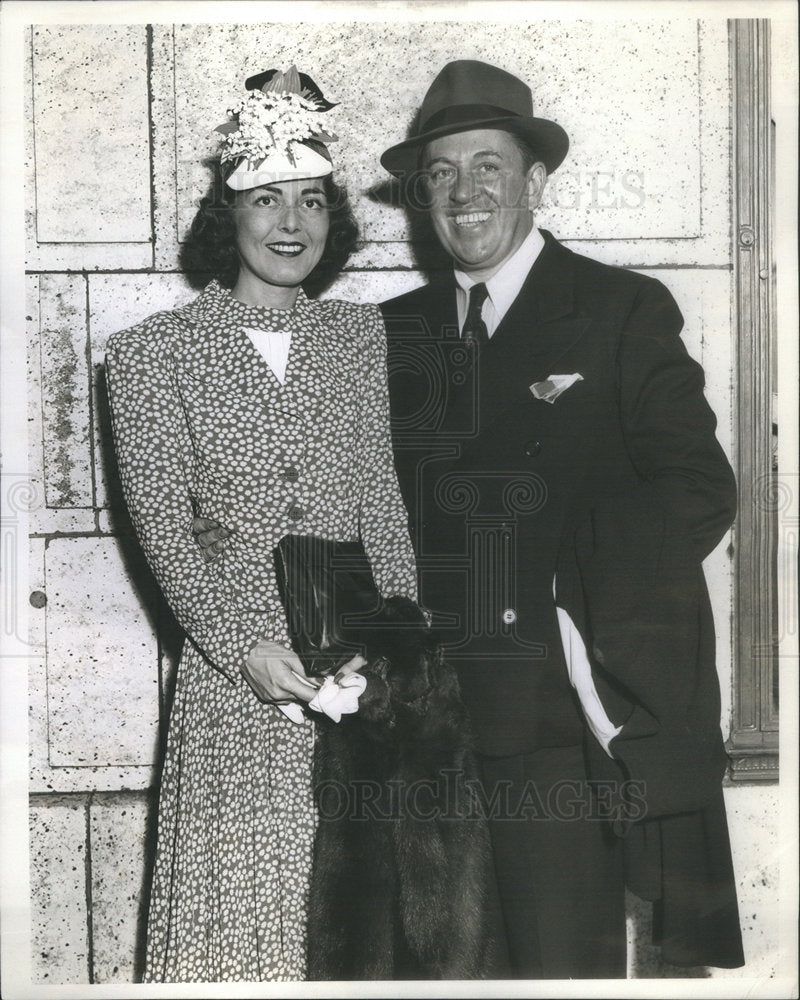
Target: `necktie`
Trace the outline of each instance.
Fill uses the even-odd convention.
[[[477,283],[470,288],[469,301],[467,314],[461,335],[463,340],[475,342],[478,347],[487,343],[489,338],[487,328],[481,316],[482,307],[488,295],[488,291],[485,283]]]

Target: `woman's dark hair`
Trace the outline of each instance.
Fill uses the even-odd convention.
[[[192,287],[203,288],[213,277],[229,290],[235,285],[239,270],[234,211],[236,192],[227,186],[219,161],[207,161],[212,170],[212,181],[206,194],[201,200],[180,253],[180,265]],[[329,210],[330,225],[325,247],[321,259],[303,283],[303,290],[311,297],[317,296],[332,283],[358,245],[359,232],[345,188],[337,184],[330,175],[322,179]]]

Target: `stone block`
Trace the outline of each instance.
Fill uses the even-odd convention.
[[[36,244],[29,241],[26,250],[26,268],[31,271],[90,272],[112,270],[130,270],[139,271],[152,267],[152,243],[84,243]]]
[[[42,355],[40,342],[40,274],[25,276],[25,309],[28,338],[27,343],[28,466],[26,479],[29,497],[25,504],[29,520],[29,531],[39,534],[63,532],[93,532],[95,527],[94,513],[90,508],[48,507],[45,502],[44,430],[42,386]],[[78,457],[76,474],[83,500],[87,498],[86,464],[80,449],[74,449]],[[65,494],[52,487],[49,494],[54,501],[62,500]],[[69,465],[70,448],[64,448],[64,464]],[[82,404],[76,394],[73,406],[81,413]],[[48,358],[48,378],[52,381],[50,374],[52,358]],[[48,403],[48,416],[55,402],[52,398]]]
[[[86,321],[86,280],[80,275],[45,274],[40,276],[41,403],[43,418],[45,496],[47,507],[93,507],[93,496],[90,437],[88,352],[88,337]]]
[[[27,496],[18,498],[27,511],[29,532],[39,534],[60,532],[93,531],[95,526],[94,513],[90,508],[48,507],[45,502],[45,440],[42,386],[42,355],[40,341],[40,275],[34,274],[25,277],[25,312],[27,335],[27,375],[26,379],[28,422],[28,468],[24,477],[26,487],[16,484],[15,492],[22,490]],[[73,474],[66,476],[66,485],[73,479],[77,487],[73,494],[79,493],[81,501],[87,500],[87,467],[80,447],[71,447],[65,442],[51,441],[47,456],[56,469],[66,467]],[[56,502],[70,495],[70,489],[58,488],[58,473],[54,471],[49,492],[51,500]],[[82,404],[77,391],[71,405],[64,405],[63,410],[78,409],[80,425]],[[53,421],[49,419],[57,410],[55,398],[48,399],[48,426],[52,427]],[[45,359],[48,366],[48,386],[53,383],[53,357]],[[6,516],[13,512],[7,503]]]
[[[338,298],[361,303],[377,303],[409,291],[425,283],[425,277],[418,271],[344,271],[321,297],[322,299]]]
[[[48,459],[53,469],[49,493],[52,503],[77,496],[84,502],[88,499],[87,482],[88,467],[81,447],[82,435],[79,430],[75,441],[62,441],[49,438],[46,443],[42,390],[42,353],[40,341],[40,283],[43,276],[48,296],[46,307],[53,301],[52,276],[30,274],[25,277],[25,319],[27,334],[27,374],[26,381],[28,416],[28,468],[24,478],[26,486],[15,485],[14,492],[28,515],[28,530],[34,534],[83,531],[95,531],[94,512],[88,507],[47,507],[45,501],[45,448],[48,447]],[[59,408],[54,395],[47,399],[48,428],[63,426],[57,416],[59,409],[66,413],[77,411],[76,425],[80,428],[84,419],[83,404],[76,386],[75,396]],[[45,361],[48,388],[58,383],[54,352],[47,349]],[[76,343],[65,352],[74,359],[76,370],[81,371],[80,344]],[[5,517],[13,514],[14,494],[6,504]],[[69,473],[59,482],[59,469],[66,469]],[[48,344],[59,338],[48,335]],[[72,305],[77,306],[77,294]]]
[[[93,970],[95,983],[136,982],[141,978],[145,928],[149,891],[149,859],[152,852],[148,839],[148,815],[155,821],[155,810],[144,793],[96,797],[90,808],[90,818],[93,933]]]
[[[24,190],[26,195],[24,199],[24,218],[26,249],[26,264],[31,268],[36,250],[36,199],[30,195],[35,191],[35,150],[33,120],[33,76],[32,45],[33,27],[29,27],[25,34],[25,55],[23,59],[23,99],[24,105],[23,120],[23,152]]]
[[[44,775],[47,770],[47,701],[46,652],[46,594],[44,556],[45,543],[43,538],[31,538],[29,547],[28,568],[28,582],[29,592],[24,596],[30,605],[28,609],[28,625],[31,656],[28,662],[29,720],[29,772],[31,791],[52,791]]]
[[[37,25],[33,30],[33,82],[36,171],[36,235],[38,243],[130,243],[151,241],[146,27],[142,25],[59,25]]]
[[[45,539],[40,537],[31,538],[29,561],[29,593],[24,596],[29,601],[28,616],[31,654],[28,662],[29,719],[29,793],[68,793],[146,788],[155,783],[157,776],[151,766],[51,766],[49,758],[48,733],[48,683],[45,650],[47,605],[41,606],[41,594],[46,595],[45,570]],[[37,595],[32,601],[29,595]]]
[[[31,941],[32,981],[43,984],[88,983],[90,945],[88,932],[86,882],[86,814],[84,800],[77,798],[48,798],[43,801],[33,801],[30,813]]]
[[[38,503],[31,506],[29,526],[31,530],[36,530],[38,522],[37,514],[44,506],[43,416],[42,411],[40,330],[39,302],[40,294],[40,275],[27,275],[25,279],[25,315],[27,339],[26,361],[27,365],[26,376],[28,419],[28,478],[32,489],[38,497]]]
[[[535,92],[540,114],[560,122],[571,136],[570,156],[550,180],[539,219],[546,228],[556,224],[564,238],[657,239],[701,236],[699,176],[700,162],[700,77],[697,23],[689,20],[653,22],[630,19],[624,23],[580,21],[567,25],[562,22],[530,26],[514,56],[518,75],[542,81]]]
[[[96,529],[96,519],[94,510],[90,508],[66,508],[46,507],[42,505],[35,512],[35,531],[41,535],[54,534],[94,533]]]
[[[45,554],[47,606],[47,665],[50,766],[150,765],[153,761],[158,728],[158,656],[154,622],[157,612],[156,587],[136,546],[126,540],[106,537],[87,538],[57,538],[50,541]]]
[[[151,113],[154,126],[152,136],[154,266],[161,270],[175,270],[179,264],[179,242],[175,180],[176,176],[175,105],[175,69],[174,26],[154,24],[152,28],[152,47],[153,55],[150,74]]]

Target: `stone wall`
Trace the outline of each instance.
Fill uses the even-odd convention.
[[[336,101],[337,163],[354,199],[366,243],[328,295],[373,302],[419,285],[403,212],[387,203],[378,152],[404,137],[411,117],[434,73],[451,58],[477,58],[495,62],[532,83],[538,113],[558,120],[572,136],[571,156],[553,178],[538,222],[580,252],[656,275],[670,287],[684,314],[686,347],[703,364],[723,446],[732,454],[730,178],[730,92],[725,21],[536,21],[523,23],[423,23],[33,26],[26,43],[27,294],[29,333],[30,474],[38,499],[31,513],[31,630],[36,652],[30,670],[30,801],[34,978],[43,983],[132,982],[139,974],[157,762],[179,636],[131,535],[115,470],[104,389],[103,354],[110,333],[195,295],[178,269],[180,242],[208,176],[200,161],[215,148],[211,133],[250,73],[297,62]],[[749,975],[769,976],[774,969],[777,934],[771,908],[777,877],[775,829],[761,817],[777,812],[775,787],[726,789],[744,920]],[[718,629],[724,729],[729,726],[731,681],[731,563],[726,538],[706,563]],[[663,967],[649,944],[647,910],[630,901],[631,966],[634,976],[709,975]]]

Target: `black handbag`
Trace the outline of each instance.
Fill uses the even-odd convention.
[[[318,676],[333,673],[358,653],[362,653],[377,629],[385,625],[381,616],[383,601],[377,588],[362,543],[333,541],[307,535],[286,535],[279,542],[274,554],[277,579],[294,648],[309,675]]]

